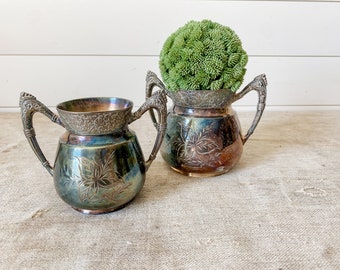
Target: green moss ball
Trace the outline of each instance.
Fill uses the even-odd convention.
[[[241,41],[234,31],[228,27],[208,20],[198,21],[190,21],[168,37],[163,46],[160,56],[159,66],[162,78],[168,89],[172,91],[183,90],[206,90],[229,89],[236,91],[241,85],[246,71],[245,67],[248,61],[247,53],[243,50]]]

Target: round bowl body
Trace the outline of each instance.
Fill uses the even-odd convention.
[[[106,135],[86,136],[73,134],[67,131],[61,136],[54,166],[54,172],[53,177],[56,190],[59,196],[68,204],[80,212],[94,214],[104,213],[113,211],[122,207],[132,200],[143,187],[145,179],[145,171],[144,158],[139,144],[137,138],[133,132],[129,130],[122,130],[122,131]]]
[[[180,173],[191,176],[212,176],[222,174],[228,171],[237,164],[241,156],[243,149],[243,145],[240,124],[236,112],[232,109],[231,105],[233,93],[227,89],[213,91],[183,91],[168,93],[173,101],[174,105],[168,113],[166,134],[160,151],[163,158],[171,168]]]

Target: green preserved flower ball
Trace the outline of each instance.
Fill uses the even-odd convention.
[[[198,21],[190,21],[168,37],[164,44],[160,55],[160,59],[159,63],[161,75],[168,89],[173,91],[182,90],[215,90],[224,88],[228,88],[235,92],[241,85],[246,71],[245,67],[248,61],[247,53],[243,50],[241,41],[234,31],[228,27],[208,20]]]

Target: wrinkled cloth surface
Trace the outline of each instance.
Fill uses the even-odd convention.
[[[236,167],[224,175],[208,178],[192,178],[178,174],[167,167],[159,154],[147,173],[145,186],[132,203],[119,211],[102,215],[87,215],[78,213],[60,199],[55,191],[52,178],[36,158],[24,136],[19,113],[0,113],[0,188],[1,192],[0,215],[0,269],[276,269],[340,269],[340,111],[300,112],[284,112],[266,111],[257,128],[246,144],[240,161]],[[33,119],[39,143],[49,161],[53,162],[59,136],[65,131],[40,114],[36,114]],[[146,158],[150,153],[156,133],[149,116],[145,115],[130,126],[136,132]],[[255,115],[251,112],[238,112],[244,134]]]

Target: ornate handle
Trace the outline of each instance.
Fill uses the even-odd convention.
[[[146,78],[146,102],[134,113],[133,113],[131,118],[129,122],[130,123],[140,118],[146,111],[150,110],[150,114],[154,117],[152,119],[157,130],[157,136],[151,153],[147,161],[145,162],[146,170],[149,168],[153,160],[154,160],[163,140],[166,128],[167,113],[167,109],[166,105],[167,101],[166,95],[164,91],[157,91],[151,95],[154,85],[149,71]],[[158,123],[156,120],[153,111],[154,108],[158,114]]]
[[[47,160],[44,155],[36,139],[35,131],[33,125],[33,117],[34,113],[39,112],[43,114],[48,117],[51,121],[60,125],[64,126],[61,121],[59,117],[56,115],[43,104],[39,101],[32,95],[24,92],[20,93],[20,103],[19,103],[21,110],[21,116],[25,135],[31,147],[35,154],[49,173],[53,176],[53,168]]]
[[[243,136],[242,141],[244,145],[250,136],[251,136],[255,129],[262,116],[263,112],[265,108],[265,104],[266,100],[267,92],[266,88],[267,84],[267,80],[265,74],[263,74],[254,78],[254,80],[248,84],[245,88],[234,96],[233,102],[234,102],[240,99],[245,95],[251,91],[253,90],[257,91],[258,95],[258,101],[256,114],[251,126],[247,132],[245,136]]]

